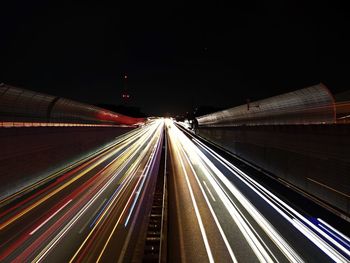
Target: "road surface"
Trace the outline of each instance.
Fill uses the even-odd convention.
[[[184,133],[170,120],[166,123],[169,145],[170,160],[172,167],[169,182],[169,201],[173,200],[172,221],[170,225],[172,235],[178,237],[170,243],[172,256],[169,261],[176,262],[320,262],[349,262],[350,256],[350,243],[348,237],[327,223],[325,219],[311,217],[304,212],[302,208],[296,208],[278,196],[267,187],[262,185],[207,146],[192,136]]]

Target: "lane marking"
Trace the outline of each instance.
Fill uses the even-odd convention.
[[[304,223],[309,227],[309,232],[311,229],[321,235],[329,241],[339,248],[341,245],[319,228],[308,220],[301,214],[287,204],[254,180],[242,171],[233,165],[214,151],[196,139],[194,139],[201,147],[209,153],[215,158],[219,161],[230,171],[255,192],[275,209],[282,216],[291,223],[302,233],[309,239],[310,235],[304,234],[307,233],[300,228],[298,228],[295,222],[295,219],[298,219]],[[343,255],[338,252],[332,245],[328,244],[327,253],[321,249],[323,251],[335,261],[339,260],[341,262],[348,262]],[[318,237],[318,242],[321,243],[325,242],[322,238],[317,235],[314,237]],[[232,187],[233,185],[228,184],[228,187]],[[341,248],[341,250],[345,251],[344,247]],[[223,178],[224,180],[228,180],[227,178]]]
[[[214,202],[216,202],[216,200],[208,187],[205,181],[203,179],[203,183],[207,190]]]
[[[185,156],[194,174],[198,184],[201,190],[207,204],[215,222],[218,228],[222,238],[230,255],[233,262],[236,263],[238,262],[231,247],[227,238],[215,213],[203,188],[200,183],[199,179],[194,169],[194,168],[189,160],[188,156],[184,153]],[[206,182],[204,181],[203,181],[204,183]]]
[[[191,199],[195,212],[202,236],[205,246],[209,261],[214,263],[215,262],[210,248],[209,243],[204,226],[201,218],[197,204],[195,200],[194,194],[190,184],[188,176],[182,159],[178,149],[176,147],[176,150],[178,153],[179,158],[182,168],[184,172],[187,185],[190,193]]]
[[[277,261],[273,254],[262,240],[260,236],[256,232],[249,222],[244,216],[233,201],[229,198],[226,192],[222,189],[220,184],[216,180],[216,179],[209,174],[205,175],[209,181],[214,188],[216,192],[225,206],[227,210],[236,224],[246,240],[254,253],[257,257],[260,262],[274,262],[270,255]],[[188,152],[190,154],[189,150],[192,150],[191,154],[197,154],[202,161],[202,165],[206,168],[203,162],[208,165],[211,170],[217,175],[221,175],[223,176],[210,160],[206,158],[203,158],[203,154],[193,143],[191,144],[190,140],[182,133],[178,129],[178,137],[183,140],[183,144],[187,146]],[[192,148],[189,148],[192,144]],[[205,172],[207,170],[202,170]]]

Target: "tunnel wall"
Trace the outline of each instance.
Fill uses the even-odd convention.
[[[34,128],[0,128],[0,144],[1,148],[0,153],[0,199],[9,195],[19,190],[28,184],[33,183],[61,169],[68,164],[75,162],[113,141],[116,137],[133,129],[124,127],[36,127]]]
[[[290,183],[330,204],[344,212],[349,216],[350,212],[350,139],[350,125],[281,125],[279,126],[260,126],[218,127],[214,128],[208,127],[201,127],[197,130],[199,135],[217,144],[238,156],[285,180]]]
[[[335,103],[332,95],[326,86],[322,84],[318,84],[313,86],[287,93],[235,107],[202,116],[196,118],[200,127],[228,127],[246,125],[246,126],[269,125],[289,125],[312,124],[334,124],[336,121]]]
[[[0,83],[0,121],[29,122],[69,123],[107,124],[113,124],[136,125],[145,121],[145,118],[134,118],[110,111],[96,106],[78,102],[68,99],[23,89]]]

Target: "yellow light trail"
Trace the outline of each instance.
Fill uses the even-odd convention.
[[[47,200],[79,179],[86,174],[105,161],[111,157],[116,153],[118,149],[113,149],[110,153],[103,157],[98,161],[93,164],[88,168],[67,182],[65,183],[61,186],[39,200],[22,211],[20,213],[9,219],[0,225],[0,230],[2,230],[9,225],[14,222],[33,209],[37,207]],[[123,142],[122,145],[127,144],[127,142]]]
[[[111,208],[114,204],[114,202],[120,195],[119,193],[115,198],[113,202],[112,201],[109,205],[101,215],[95,224],[93,228],[83,242],[70,260],[69,263],[73,262],[85,245],[97,228]],[[103,248],[97,260],[97,262],[100,260],[113,234],[123,215],[132,196],[133,195],[131,195],[120,216],[114,226],[106,242],[105,243]],[[142,158],[140,157],[137,162],[134,163],[135,166],[139,164],[140,161],[141,163]],[[147,152],[149,147],[145,147],[144,151],[142,152]],[[142,143],[138,143],[138,147],[142,147]],[[126,189],[127,185],[125,185],[122,189]],[[150,138],[146,137],[144,142]],[[151,134],[148,135],[151,136]],[[139,155],[142,156],[142,154]]]
[[[107,184],[89,201],[65,227],[57,235],[36,257],[32,262],[37,262],[46,256],[46,255],[54,246],[65,234],[73,225],[79,218],[87,209],[97,198],[107,187],[115,178],[111,178]],[[123,187],[110,204],[105,210],[99,218],[92,229],[89,234],[71,260],[72,261],[76,256],[85,244],[96,228],[102,221],[107,213],[108,213],[111,207],[114,202],[121,194],[126,189],[127,185],[124,185]],[[129,158],[130,161],[132,158],[143,145],[143,144],[147,142],[152,134],[151,129],[153,127],[148,127],[144,133],[143,131],[143,136],[140,136],[138,142],[135,142],[133,146],[129,150],[128,148],[128,153],[133,153]],[[131,179],[133,171],[142,159],[140,156],[131,166],[126,173],[132,173],[126,177]],[[127,162],[123,162],[122,161],[123,165],[127,165]],[[143,151],[147,151],[147,147],[145,147]]]

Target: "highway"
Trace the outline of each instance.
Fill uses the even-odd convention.
[[[350,238],[329,224],[325,218],[314,217],[306,212],[308,207],[297,207],[278,195],[267,186],[261,184],[190,134],[181,129],[171,121],[166,121],[171,168],[169,183],[169,200],[170,235],[176,237],[170,242],[169,262],[341,262],[350,262]]]
[[[339,230],[337,225],[329,222],[327,217],[323,217],[310,211],[306,200],[297,203],[280,194],[270,184],[264,184],[208,145],[170,119],[155,119],[136,129],[116,138],[115,141],[87,158],[25,188],[21,191],[0,201],[0,262],[128,262],[141,260],[140,248],[137,241],[142,235],[140,229],[148,215],[147,209],[151,204],[159,167],[163,145],[167,145],[168,197],[168,241],[167,256],[168,262],[350,262],[350,242],[348,231]]]
[[[162,120],[155,120],[122,136],[118,137],[113,143],[90,158],[49,177],[43,182],[39,182],[26,188],[22,191],[1,201],[0,206],[0,233],[1,237],[0,252],[0,262],[75,262],[86,261],[91,262],[128,261],[130,256],[127,252],[134,246],[133,235],[137,235],[138,220],[143,217],[144,210],[140,208],[152,201],[149,196],[155,183],[163,139],[163,128],[164,124]]]

